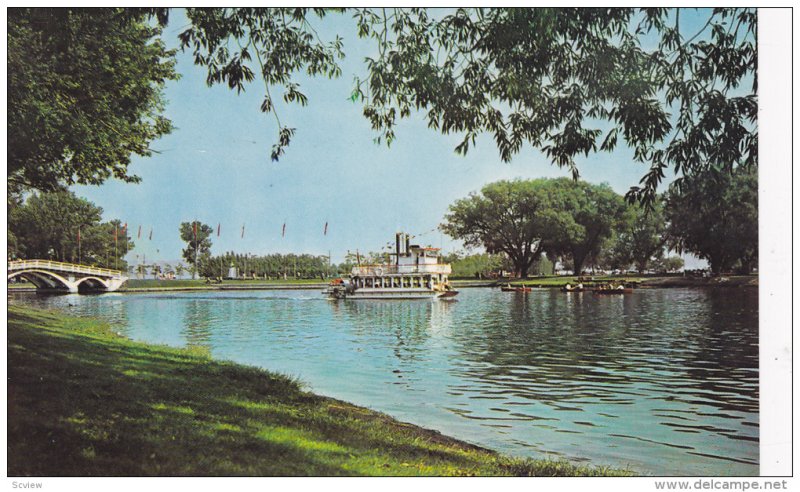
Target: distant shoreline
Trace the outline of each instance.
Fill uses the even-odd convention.
[[[206,284],[202,281],[168,280],[136,280],[136,284],[146,284],[138,287],[124,287],[117,291],[121,293],[215,291],[266,290],[323,290],[328,283],[315,283],[298,281],[262,283],[247,281],[230,281],[220,284]],[[637,284],[639,288],[680,288],[691,287],[714,288],[758,288],[759,283],[757,274],[747,276],[713,277],[691,277],[675,276],[653,277],[595,277],[594,282],[631,282]],[[497,287],[507,283],[545,289],[560,288],[567,284],[577,284],[576,276],[532,278],[522,280],[452,280],[451,283],[457,288]],[[8,292],[32,292],[36,290],[32,284],[8,284]],[[156,285],[146,286],[151,282]]]

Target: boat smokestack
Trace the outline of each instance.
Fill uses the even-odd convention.
[[[408,257],[409,254],[410,248],[410,236],[409,234],[405,234],[405,253]]]
[[[401,233],[397,232],[399,233],[396,233],[396,264],[399,265],[399,261],[401,244]]]

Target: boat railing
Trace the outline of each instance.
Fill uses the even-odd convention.
[[[376,276],[406,274],[450,274],[452,270],[450,264],[422,264],[418,265],[365,265],[353,267],[351,274],[361,276]]]

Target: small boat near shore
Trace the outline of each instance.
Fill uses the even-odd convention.
[[[515,286],[507,285],[501,287],[501,291],[506,292],[531,292],[532,288],[531,287],[521,286]]]
[[[438,248],[423,247],[410,244],[410,235],[403,233],[396,233],[395,260],[393,264],[370,265],[358,265],[352,268],[349,278],[339,278],[332,280],[324,292],[330,299],[418,299],[451,298],[459,293],[450,285],[448,277],[452,270],[450,265],[438,262]]]

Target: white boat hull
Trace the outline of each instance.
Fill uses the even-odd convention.
[[[395,299],[401,300],[412,299],[433,299],[439,297],[446,296],[448,292],[430,290],[428,289],[379,289],[361,288],[352,292],[348,292],[341,296],[334,295],[329,291],[325,291],[330,297],[356,300]]]

